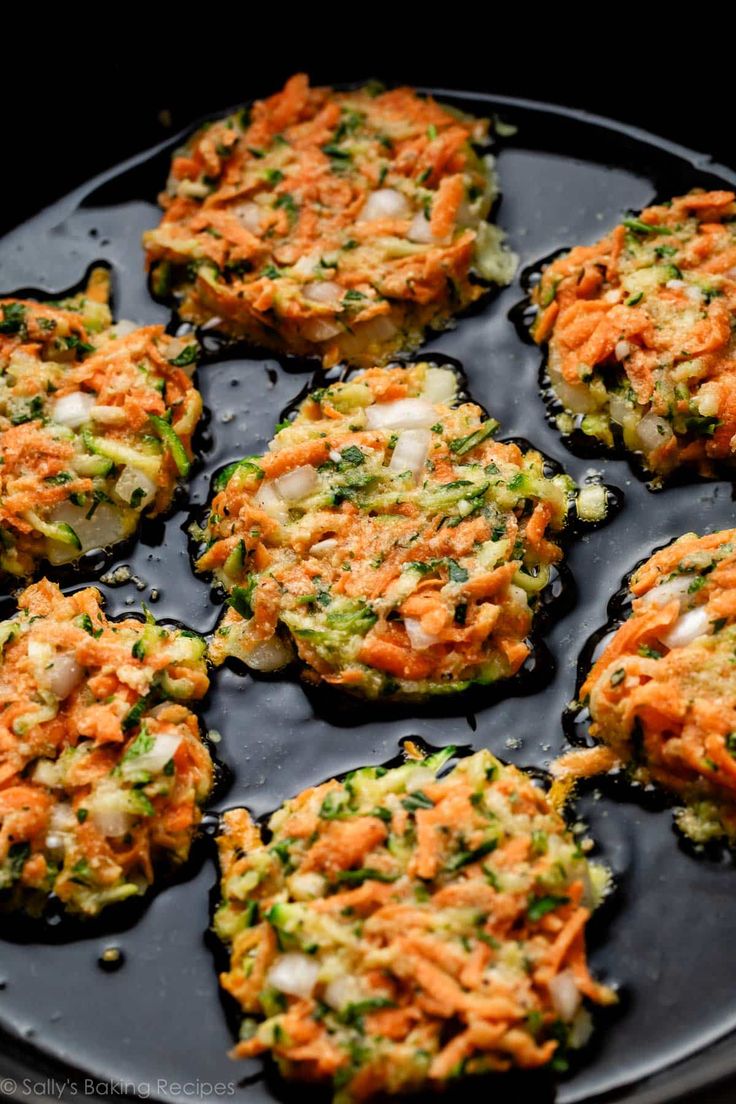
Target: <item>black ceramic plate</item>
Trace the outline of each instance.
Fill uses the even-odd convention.
[[[605,621],[607,602],[632,564],[682,531],[717,529],[734,523],[730,483],[682,485],[653,495],[623,461],[587,460],[571,455],[547,420],[538,388],[540,353],[521,340],[508,315],[523,296],[519,280],[430,344],[432,351],[461,360],[473,395],[500,419],[504,436],[524,436],[582,480],[593,466],[626,495],[623,509],[609,526],[584,537],[571,548],[568,562],[577,583],[577,600],[546,636],[557,669],[546,673],[546,687],[490,704],[444,707],[442,716],[377,715],[367,708],[333,710],[288,678],[256,679],[225,669],[216,674],[205,723],[223,734],[218,752],[233,772],[215,807],[244,803],[260,815],[302,787],[358,765],[393,758],[401,737],[416,733],[430,742],[482,745],[517,764],[544,767],[563,745],[561,713],[574,691],[577,657],[587,637]],[[110,915],[94,928],[21,934],[7,923],[0,946],[0,1014],[7,1074],[18,1082],[17,1094],[52,1095],[73,1072],[93,1082],[109,1081],[152,1096],[228,1097],[260,1103],[282,1093],[254,1063],[234,1065],[226,1055],[233,1038],[218,993],[213,955],[205,940],[215,873],[207,840],[183,877],[136,911]],[[560,1104],[600,1099],[656,1104],[736,1071],[736,1053],[728,1036],[736,1027],[736,870],[730,860],[693,855],[679,844],[667,807],[653,808],[634,794],[590,791],[579,805],[617,878],[617,893],[596,926],[591,959],[597,973],[622,984],[622,1007],[600,1027],[585,1057],[557,1087]],[[501,144],[498,163],[503,196],[498,215],[525,269],[562,246],[597,237],[626,210],[692,188],[734,186],[736,173],[636,130],[584,115],[525,102],[441,93],[478,114],[496,111],[519,131]],[[263,447],[280,413],[305,383],[314,365],[240,356],[212,358],[198,377],[211,420],[202,441],[203,465],[192,479],[191,500],[163,524],[149,526],[140,541],[111,562],[129,564],[142,582],[105,590],[113,614],[150,602],[158,617],[179,619],[198,631],[210,631],[219,613],[206,582],[191,573],[186,532],[188,509],[204,503],[213,469]],[[165,178],[171,144],[133,160],[84,187],[12,233],[2,245],[0,287],[6,293],[25,286],[57,292],[79,282],[89,264],[103,259],[113,267],[116,316],[145,322],[168,321],[166,309],[150,300],[143,275],[140,234],[158,220],[155,197]],[[123,949],[125,964],[115,972],[102,972],[97,957],[110,942]],[[554,1099],[545,1085],[535,1088],[535,1100]],[[96,581],[92,571],[67,582]],[[0,1093],[13,1087],[0,1079]]]

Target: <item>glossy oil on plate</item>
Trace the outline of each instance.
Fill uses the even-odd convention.
[[[426,351],[461,362],[471,395],[501,421],[501,437],[524,436],[581,481],[593,470],[624,494],[623,507],[608,525],[573,542],[567,560],[576,584],[545,640],[554,663],[542,665],[534,679],[513,686],[511,696],[473,699],[415,713],[340,703],[326,694],[307,693],[294,677],[259,678],[221,668],[206,704],[205,726],[222,734],[217,753],[226,765],[211,812],[242,803],[259,816],[302,788],[357,766],[393,759],[403,736],[419,735],[429,743],[482,746],[521,766],[544,767],[564,745],[560,716],[575,691],[577,659],[588,637],[606,621],[606,605],[633,564],[678,534],[732,526],[734,509],[730,483],[691,483],[653,494],[623,460],[587,459],[570,453],[546,417],[539,389],[541,352],[523,340],[513,322],[523,296],[522,273],[564,246],[596,239],[626,211],[696,187],[734,187],[736,174],[688,152],[617,124],[523,102],[441,93],[476,114],[496,113],[519,129],[496,147],[502,198],[496,217],[522,261],[515,282],[426,346]],[[227,1058],[233,1028],[218,994],[215,957],[207,933],[216,874],[207,837],[182,875],[143,904],[108,916],[91,926],[30,928],[4,918],[0,951],[0,1025],[7,1072],[30,1078],[78,1076],[136,1086],[165,1099],[181,1084],[232,1084],[226,1096],[254,1103],[297,1097],[254,1062],[236,1065]],[[665,801],[604,784],[584,791],[577,806],[616,877],[616,891],[594,923],[590,960],[597,974],[622,986],[620,1008],[598,1020],[594,1040],[558,1087],[535,1078],[535,1099],[569,1104],[597,1099],[655,1104],[736,1069],[730,1046],[712,1046],[736,1027],[736,958],[731,949],[736,912],[736,868],[728,856],[698,855],[679,842]],[[211,473],[232,459],[263,449],[282,411],[310,380],[315,364],[213,350],[197,377],[211,419],[199,441],[203,462],[193,474],[189,496],[167,520],[145,526],[139,542],[62,579],[67,586],[98,582],[100,571],[128,564],[134,578],[120,586],[101,585],[113,615],[149,604],[158,618],[175,619],[200,632],[210,632],[220,612],[207,581],[192,575],[186,524],[207,499]],[[91,262],[106,261],[113,269],[116,316],[144,323],[169,322],[168,311],[149,297],[143,273],[140,233],[157,223],[156,195],[165,180],[172,143],[97,179],[8,235],[0,250],[0,291],[34,288],[55,294],[80,282]],[[123,951],[122,966],[114,971],[100,969],[99,956],[111,944]],[[502,1079],[491,1090],[503,1100],[512,1083]],[[3,617],[14,609],[9,596],[0,603]]]

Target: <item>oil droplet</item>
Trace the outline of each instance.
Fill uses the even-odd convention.
[[[125,959],[123,952],[117,946],[109,946],[104,948],[98,959],[98,964],[103,971],[108,972],[113,972],[121,968],[124,963]]]

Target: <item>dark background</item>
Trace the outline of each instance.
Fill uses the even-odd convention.
[[[565,6],[557,17],[540,17],[531,6],[515,15],[507,3],[503,17],[492,7],[480,16],[455,0],[443,9],[432,5],[315,8],[312,15],[269,0],[270,10],[255,15],[248,9],[210,6],[171,8],[168,21],[136,15],[131,7],[97,9],[98,26],[76,15],[74,24],[54,26],[50,18],[13,8],[4,24],[0,86],[4,93],[0,131],[5,164],[0,233],[5,231],[92,176],[179,131],[201,116],[276,90],[293,71],[305,70],[315,83],[353,82],[374,77],[393,83],[476,90],[556,103],[623,120],[732,164],[736,158],[732,110],[731,64],[721,56],[730,30],[722,23],[703,25],[693,8],[679,37],[670,44],[661,19],[648,28],[635,8],[618,12],[613,26],[592,5],[580,15]]]
[[[291,8],[273,1],[257,20],[248,8],[236,17],[229,6],[167,8],[165,22],[152,21],[152,12],[109,6],[88,15],[71,10],[58,28],[43,9],[4,11],[0,34],[0,144],[3,166],[0,209],[0,233],[19,223],[85,180],[190,125],[196,118],[276,90],[293,71],[305,70],[316,83],[356,82],[373,76],[392,83],[474,90],[565,105],[636,125],[732,165],[736,164],[736,139],[732,121],[733,85],[730,35],[722,10],[689,8],[679,21],[677,41],[667,41],[665,12],[648,28],[638,8],[603,10],[591,4],[582,15],[565,6],[544,22],[531,6],[500,16],[494,7],[482,18],[466,4],[411,6],[316,8],[297,19]],[[734,1104],[736,1088],[697,1096],[703,1104]]]

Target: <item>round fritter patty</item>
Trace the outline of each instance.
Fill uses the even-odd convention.
[[[606,870],[591,863],[545,795],[522,771],[501,763],[485,750],[461,760],[451,772],[436,776],[455,748],[393,768],[365,768],[302,793],[273,814],[264,835],[242,808],[225,814],[220,846],[222,900],[215,917],[215,931],[230,950],[230,968],[220,980],[245,1014],[234,1057],[250,1057],[270,1051],[287,1077],[332,1082],[340,1101],[441,1086],[457,1076],[546,1064],[587,1040],[591,1021],[582,999],[609,1004],[615,995],[591,977],[586,962],[584,927],[609,884]]]
[[[736,205],[732,191],[696,192],[644,210],[639,217],[626,219],[597,244],[577,247],[548,266],[532,295],[539,311],[533,330],[536,341],[549,343],[549,373],[553,389],[566,411],[557,421],[564,433],[577,428],[611,446],[620,435],[627,449],[640,454],[647,469],[663,475],[685,464],[710,477],[718,463],[732,464],[736,445],[736,340],[733,333],[736,314]]]
[[[94,916],[105,906],[144,892],[153,880],[158,863],[180,863],[187,858],[202,805],[212,786],[212,762],[199,736],[197,719],[185,703],[204,697],[209,684],[203,639],[189,632],[157,625],[153,619],[109,621],[101,608],[99,592],[91,587],[65,597],[56,585],[44,579],[20,594],[18,615],[0,624],[0,904],[40,912],[52,893],[71,912]]]
[[[449,370],[418,362],[408,367],[376,368],[313,392],[277,433],[266,453],[231,464],[215,478],[210,516],[198,534],[206,544],[196,569],[211,572],[230,593],[229,608],[211,644],[211,656],[217,664],[230,654],[259,670],[274,670],[290,661],[294,644],[311,680],[322,680],[358,694],[415,697],[462,691],[472,682],[489,683],[513,675],[527,659],[533,612],[562,552],[553,538],[565,525],[574,485],[567,475],[548,475],[539,452],[492,439],[498,424],[473,403],[458,404],[456,375]],[[594,508],[605,514],[605,488],[593,487]]]
[[[168,337],[161,326],[135,327],[130,321],[113,324],[107,303],[110,283],[106,269],[93,270],[86,292],[54,304],[8,298],[0,300],[0,573],[28,577],[43,558],[56,565],[76,559],[90,549],[108,546],[134,533],[142,514],[155,515],[168,508],[178,478],[189,473],[191,440],[202,410],[201,397],[189,378],[199,350],[196,342]]]
[[[580,699],[590,707],[590,735],[610,748],[610,762],[602,761],[596,750],[570,753],[562,762],[564,770],[579,767],[586,774],[586,759],[606,766],[625,764],[638,782],[658,782],[686,804],[676,815],[680,828],[697,841],[725,835],[736,840],[736,529],[700,537],[689,533],[658,552],[633,573],[629,584],[632,601],[630,616],[617,629],[582,685]]]
[[[319,356],[327,366],[342,360],[363,366],[384,362],[392,353],[417,347],[427,328],[437,329],[482,294],[488,282],[509,283],[516,260],[504,247],[501,231],[485,221],[496,193],[492,159],[479,151],[487,143],[488,122],[440,105],[405,87],[384,92],[369,88],[342,92],[310,87],[306,75],[293,76],[280,93],[200,130],[174,158],[167,189],[160,198],[165,211],[161,224],[143,236],[155,294],[175,293],[182,318],[289,353]]]

